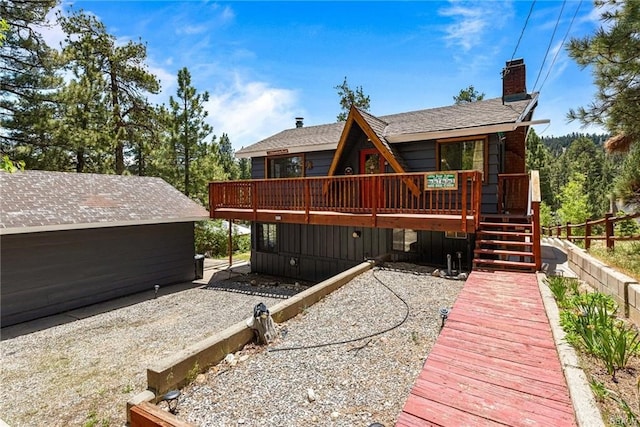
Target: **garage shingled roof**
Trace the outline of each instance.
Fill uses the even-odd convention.
[[[190,199],[160,178],[148,177],[57,172],[30,170],[12,173],[0,172],[0,192],[2,200],[0,207],[0,234],[12,234],[45,231],[120,226],[195,221],[207,219],[209,214],[202,206]]]

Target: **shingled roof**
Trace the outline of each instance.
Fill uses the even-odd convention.
[[[46,231],[181,222],[188,222],[207,219],[208,213],[204,208],[184,195],[160,178],[149,177],[70,173],[42,171],[25,171],[13,173],[0,172],[0,189],[2,200],[0,207],[0,234],[13,234]]]
[[[412,141],[412,135],[418,135],[438,132],[440,138],[446,137],[446,133],[467,129],[472,130],[495,125],[508,124],[515,124],[524,120],[526,115],[537,105],[538,96],[536,92],[523,100],[503,103],[502,97],[469,103],[421,110],[383,116],[375,116],[370,113],[361,112],[374,131],[386,143]],[[344,122],[288,129],[242,149],[237,152],[238,157],[248,157],[264,155],[286,149],[290,152],[297,152],[331,150],[336,148],[344,127]]]

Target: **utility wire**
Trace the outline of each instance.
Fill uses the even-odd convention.
[[[572,26],[580,8],[583,0],[580,0],[572,18],[566,33],[564,37],[561,45],[556,52],[545,77],[541,84],[541,85],[538,91],[541,92],[544,85],[555,63],[559,53],[562,48],[565,44],[567,38],[570,32]]]
[[[294,350],[312,349],[344,344],[359,341],[381,335],[399,327],[407,321],[410,312],[410,308],[407,302],[387,285],[378,278],[375,274],[375,268],[373,271],[373,277],[403,303],[405,307],[405,314],[403,319],[398,323],[382,331],[356,338],[333,342],[330,342],[312,345],[304,345],[288,347],[272,348],[267,349],[268,352],[286,351]]]
[[[548,55],[551,46],[561,18],[566,2],[566,0],[564,0],[557,20],[546,51],[535,82],[533,87],[532,92],[534,92],[538,82]]]
[[[528,23],[534,7],[536,0],[533,0],[528,14],[518,40],[512,55],[511,60],[512,61],[515,56],[516,53],[523,36],[523,35]]]

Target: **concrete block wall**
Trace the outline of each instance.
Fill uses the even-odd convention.
[[[619,307],[619,313],[632,320],[638,325],[640,325],[640,285],[637,280],[619,272],[591,256],[586,251],[567,241],[559,241],[556,239],[548,239],[553,241],[552,243],[560,247],[567,253],[569,267],[580,279],[588,284],[595,290],[611,296],[615,300]]]

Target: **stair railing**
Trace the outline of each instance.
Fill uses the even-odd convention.
[[[532,226],[533,252],[537,272],[541,269],[541,244],[540,240],[541,236],[540,209],[541,199],[540,182],[539,171],[535,170],[530,171],[529,183],[528,206],[527,211],[531,218]]]

